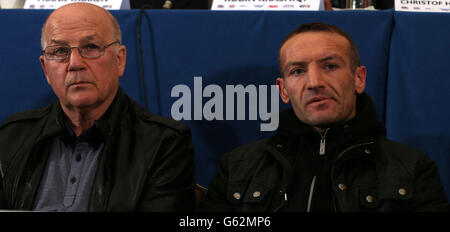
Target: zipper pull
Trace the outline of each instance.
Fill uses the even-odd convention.
[[[329,130],[329,128],[328,128],[323,132],[324,131],[317,128],[315,128],[315,131],[319,133],[321,137],[320,142],[319,155],[325,155],[325,151],[326,137],[327,133]]]
[[[322,136],[320,142],[319,156],[320,155],[324,155],[325,153],[325,149],[326,137],[324,136]]]

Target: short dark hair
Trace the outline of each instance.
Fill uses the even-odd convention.
[[[282,68],[281,59],[281,49],[284,44],[290,39],[294,36],[302,33],[309,32],[326,32],[339,34],[347,39],[350,45],[349,50],[350,48],[351,68],[353,72],[360,64],[360,57],[356,45],[352,39],[345,31],[340,28],[336,26],[320,22],[315,22],[311,23],[303,24],[293,31],[285,38],[281,44],[279,51],[278,60],[280,73],[282,77],[284,76]]]

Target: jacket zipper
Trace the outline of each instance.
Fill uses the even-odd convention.
[[[321,156],[325,155],[326,141],[326,136],[329,130],[329,128],[327,128],[323,134],[320,131],[316,130],[320,135],[321,137],[320,141],[319,154]],[[307,208],[306,212],[310,212],[311,209],[312,199],[314,192],[315,184],[317,176],[315,175],[312,180],[309,194],[308,199]]]
[[[328,127],[323,134],[317,130],[315,131],[318,132],[320,134],[321,138],[320,140],[319,155],[325,155],[326,139],[327,131],[328,133],[329,129]]]
[[[312,198],[314,191],[315,184],[316,178],[318,176],[314,176],[311,184],[310,191],[308,199],[307,210],[306,212],[310,212],[312,200]]]
[[[326,141],[324,136],[323,136],[320,141],[320,144],[319,155],[324,155],[325,153],[325,147]]]

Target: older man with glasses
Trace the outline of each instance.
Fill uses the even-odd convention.
[[[43,48],[40,60],[47,81],[60,101],[41,109],[25,112],[8,117],[0,127],[0,209],[47,211],[189,211],[194,210],[195,204],[193,171],[193,153],[190,130],[182,123],[150,114],[124,93],[119,84],[119,79],[124,73],[126,61],[126,47],[121,44],[121,34],[119,24],[109,12],[92,4],[78,3],[64,6],[56,10],[49,16],[42,29],[41,44]]]

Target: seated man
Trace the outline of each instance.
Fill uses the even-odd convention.
[[[283,102],[292,104],[292,109],[280,113],[280,124],[277,134],[271,138],[240,147],[222,157],[216,175],[212,181],[207,195],[200,204],[201,210],[210,211],[393,211],[435,211],[448,209],[448,201],[437,170],[435,163],[424,154],[410,147],[386,139],[384,126],[377,118],[374,104],[368,95],[363,92],[366,84],[366,68],[361,66],[357,49],[350,36],[338,27],[321,23],[311,23],[303,25],[287,36],[280,49],[279,56],[279,66],[282,77],[276,79]]]
[[[52,13],[43,26],[41,41],[43,52],[40,61],[48,83],[60,101],[41,109],[21,113],[8,117],[0,127],[0,209],[47,211],[193,211],[195,206],[194,184],[193,153],[190,131],[186,126],[178,122],[153,115],[147,112],[123,92],[119,85],[119,79],[124,73],[126,61],[126,47],[122,45],[120,28],[114,17],[108,11],[91,4],[77,3],[63,6]]]

